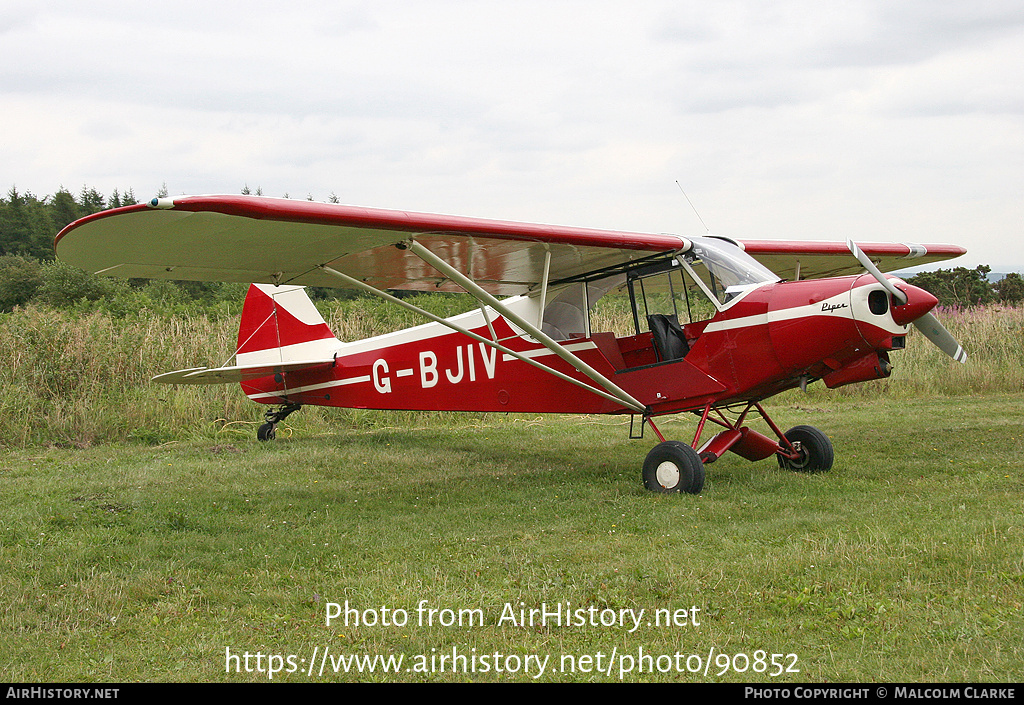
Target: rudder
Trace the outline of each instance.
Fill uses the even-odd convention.
[[[341,343],[334,335],[301,286],[275,286],[264,284],[251,284],[243,306],[239,329],[236,359],[237,365],[247,365],[326,358],[336,352]]]

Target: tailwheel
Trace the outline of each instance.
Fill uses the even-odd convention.
[[[646,457],[642,473],[645,487],[649,490],[662,493],[683,492],[694,494],[699,494],[703,488],[705,477],[704,465],[696,451],[687,444],[677,441],[665,441],[654,447]]]
[[[815,427],[804,425],[800,425],[792,428],[784,434],[787,441],[792,445],[798,456],[794,458],[788,457],[781,452],[777,456],[780,467],[784,469],[803,472],[823,472],[831,469],[834,459],[834,452],[832,443],[826,434]]]
[[[277,424],[284,420],[287,416],[301,408],[301,404],[295,403],[286,404],[276,410],[268,410],[265,414],[265,423],[260,426],[257,431],[257,440],[262,441],[273,440],[276,436],[276,428]]]

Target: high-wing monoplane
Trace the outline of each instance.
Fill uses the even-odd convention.
[[[270,405],[257,437],[271,440],[279,423],[303,405],[388,409],[631,415],[630,437],[641,437],[648,426],[660,440],[643,462],[642,480],[650,491],[700,493],[706,467],[729,450],[754,462],[775,456],[783,468],[810,471],[829,470],[835,454],[827,434],[804,424],[783,432],[766,413],[761,401],[783,391],[820,380],[830,388],[890,376],[890,352],[902,349],[911,324],[960,363],[967,355],[930,312],[938,301],[930,294],[881,271],[957,257],[967,250],[949,245],[734,240],[543,225],[242,196],[162,198],[89,216],[69,225],[55,239],[56,256],[89,271],[113,276],[252,283],[243,308],[234,365],[185,369],[157,376],[157,382],[192,384],[238,382],[249,399]],[[417,327],[359,341],[338,340],[303,290],[309,285],[354,288],[418,312],[427,322]],[[469,312],[444,320],[392,294],[391,290],[467,291],[479,305]],[[665,440],[654,419],[684,411],[698,418],[692,442]],[[622,310],[618,330],[605,330],[600,306]],[[722,430],[703,441],[708,421]],[[749,425],[758,417],[766,426],[764,434]]]

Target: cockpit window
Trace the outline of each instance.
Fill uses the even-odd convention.
[[[719,309],[726,308],[749,291],[766,283],[779,281],[778,277],[732,243],[711,238],[692,238],[693,247],[681,256],[662,259],[631,268],[627,271],[572,284],[549,297],[543,316],[543,330],[557,340],[589,336],[592,330],[614,332],[621,335],[631,328],[637,334],[647,331],[651,316],[670,317],[681,325],[711,319]]]
[[[693,238],[693,247],[683,254],[681,258],[693,276],[703,284],[708,294],[723,305],[728,303],[743,293],[768,282],[776,282],[780,280],[776,275],[733,244],[708,238]]]

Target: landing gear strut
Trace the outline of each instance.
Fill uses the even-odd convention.
[[[784,434],[758,403],[750,401],[734,421],[726,417],[725,411],[739,411],[734,408],[705,406],[692,444],[675,441],[666,441],[650,418],[646,417],[644,422],[650,425],[662,442],[653,448],[645,460],[642,475],[645,487],[654,492],[682,492],[697,494],[703,489],[705,478],[704,465],[714,462],[729,450],[753,462],[776,455],[780,468],[805,472],[821,472],[829,470],[833,464],[834,454],[832,443],[825,433],[811,426],[802,425],[794,427]],[[743,424],[750,411],[755,411],[770,428],[778,440],[757,432]],[[709,420],[725,429],[701,446],[700,441],[704,426]]]
[[[297,403],[286,404],[276,410],[268,410],[265,414],[265,423],[258,428],[257,435],[258,440],[263,441],[273,440],[276,435],[276,428],[277,424],[284,420],[287,416],[301,408],[301,404]]]

